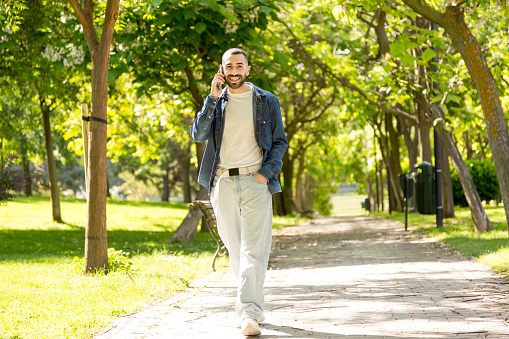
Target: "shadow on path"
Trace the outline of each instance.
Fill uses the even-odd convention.
[[[266,322],[262,324],[262,338],[509,338],[509,329],[505,324],[509,311],[507,280],[478,264],[405,233],[399,223],[366,217],[318,219],[312,223],[280,230],[275,235],[264,291],[265,295]],[[171,300],[119,321],[99,339],[170,338],[242,338],[236,325],[238,320],[234,312],[236,287],[228,274],[197,287],[185,301],[177,302]]]

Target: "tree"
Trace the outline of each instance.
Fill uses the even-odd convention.
[[[116,34],[116,40],[120,42],[118,49],[118,62],[111,72],[115,77],[127,71],[132,73],[137,83],[141,84],[138,92],[153,95],[160,92],[177,96],[185,93],[195,114],[203,107],[203,101],[210,91],[210,83],[220,64],[222,53],[231,47],[249,47],[261,44],[259,30],[265,29],[270,18],[277,19],[275,1],[258,0],[250,2],[234,1],[223,4],[215,1],[205,1],[179,2],[171,0],[163,0],[147,4],[133,4],[133,10],[129,10],[120,23],[123,29]],[[176,232],[172,236],[170,241],[192,241],[201,215],[198,210],[191,210]],[[205,148],[204,143],[196,144],[198,165]],[[201,188],[195,199],[207,199],[207,189]],[[182,147],[189,152],[191,147]]]
[[[47,162],[50,184],[53,219],[58,222],[62,221],[60,206],[59,189],[52,136],[51,116],[60,113],[57,109],[64,103],[76,101],[78,86],[74,75],[76,71],[73,65],[82,63],[84,54],[79,52],[75,44],[80,42],[73,39],[75,32],[71,21],[61,26],[63,6],[59,3],[46,4],[39,0],[26,0],[27,6],[18,12],[20,19],[16,31],[10,30],[0,32],[2,42],[0,48],[3,57],[0,66],[0,71],[3,76],[10,79],[8,86],[20,88],[26,96],[23,101],[37,101],[42,117],[45,141]],[[27,162],[24,158],[25,167]]]
[[[359,12],[358,17],[375,31],[378,44],[378,52],[377,56],[379,60],[387,59],[390,54],[394,57],[400,56],[400,60],[394,59],[397,67],[393,73],[394,82],[379,84],[383,87],[393,89],[398,87],[398,82],[408,83],[408,92],[413,93],[413,102],[417,119],[415,123],[416,127],[414,140],[412,141],[410,128],[406,127],[413,121],[405,122],[402,116],[397,117],[408,151],[410,172],[417,162],[417,141],[420,146],[420,160],[431,162],[431,156],[432,150],[431,146],[430,133],[432,121],[426,116],[430,114],[427,110],[430,90],[437,81],[429,76],[436,67],[429,64],[435,52],[429,48],[428,41],[436,42],[436,38],[431,34],[429,21],[421,17],[411,17],[407,25],[399,19],[398,11],[391,11],[391,22],[395,22],[391,31],[397,30],[399,35],[393,38],[386,31],[386,21],[389,17],[383,8],[378,7],[375,11],[372,21],[364,20],[364,13]],[[445,150],[441,152],[442,164],[442,182],[444,214],[445,218],[454,216],[454,207],[452,199],[452,187],[450,178],[449,161],[448,154]],[[394,135],[394,130],[389,123],[392,117],[387,113],[389,121],[386,120],[386,128],[390,135]],[[442,68],[443,79],[447,79],[447,73]],[[446,59],[450,56],[446,51],[442,59]],[[411,54],[404,53],[410,46]],[[399,148],[387,149],[393,152]],[[440,63],[436,59],[435,64]],[[447,63],[442,60],[441,64]],[[402,63],[406,67],[401,67]]]
[[[3,147],[2,151],[6,150],[19,155],[22,164],[24,193],[27,197],[32,195],[32,184],[30,168],[31,154],[38,152],[37,144],[39,143],[38,137],[41,133],[39,123],[35,121],[36,117],[32,112],[36,110],[33,103],[29,103],[23,102],[21,93],[17,93],[13,90],[9,95],[0,97],[0,138],[8,140],[8,143],[4,144],[0,141]],[[15,97],[11,96],[16,93]],[[3,92],[6,94],[7,90]]]
[[[0,205],[1,205],[14,198],[16,196],[12,193],[16,190],[19,189],[22,179],[19,173],[13,169],[13,163],[14,157],[10,155],[7,159],[0,161]]]
[[[416,13],[441,26],[450,38],[452,45],[460,54],[468,70],[477,91],[484,115],[485,124],[488,131],[488,137],[501,188],[502,198],[506,202],[509,198],[509,151],[509,135],[497,87],[479,42],[465,22],[465,6],[472,7],[486,7],[492,4],[486,1],[476,2],[466,1],[465,3],[452,1],[445,4],[436,3],[432,6],[425,1],[417,0],[404,0],[403,3]],[[365,1],[362,3],[371,7],[385,4],[376,0],[374,1]],[[504,204],[507,219],[509,222],[509,204]],[[347,3],[346,7],[353,10],[353,4]]]
[[[509,232],[509,195],[509,135],[507,126],[496,84],[480,45],[465,22],[464,17],[464,8],[460,3],[452,2],[448,4],[443,12],[433,8],[425,2],[414,0],[404,0],[405,4],[421,15],[441,26],[450,37],[453,44],[464,60],[477,90],[482,106],[494,163],[497,170],[507,222],[507,227]]]
[[[92,68],[91,80],[92,90],[90,119],[91,125],[90,131],[89,146],[90,157],[87,181],[88,194],[85,248],[85,273],[108,270],[107,246],[106,213],[107,183],[107,160],[106,155],[107,129],[108,69],[111,43],[113,39],[113,33],[118,14],[119,0],[108,0],[104,9],[101,3],[96,3],[92,0],[83,0],[82,5],[76,0],[68,0],[82,26],[91,56]],[[102,30],[99,38],[95,25],[96,21],[95,14],[97,8],[104,14]]]
[[[187,127],[191,122],[195,113],[182,93],[178,98],[170,94],[158,93],[148,96],[142,93],[137,94],[140,84],[132,83],[132,78],[124,73],[115,84],[115,90],[111,96],[113,100],[112,109],[117,113],[111,120],[109,132],[108,150],[111,160],[118,163],[119,171],[126,170],[144,182],[148,182],[160,188],[162,201],[168,201],[171,192],[182,193],[185,202],[191,202],[190,168],[191,152],[191,142]]]
[[[428,49],[418,50],[412,54],[407,51],[418,48],[429,39],[435,47],[436,43],[444,42],[432,34],[426,27],[425,23],[420,20],[418,25],[410,26],[411,30],[407,29],[400,30],[398,41],[391,44],[389,49],[391,57],[395,60],[390,67],[400,70],[402,65],[409,69],[416,68],[417,82],[409,88],[414,94],[417,110],[425,114],[420,114],[418,120],[420,124],[429,124],[432,120],[432,115],[437,118],[437,114],[431,114],[431,106],[429,96],[432,91],[430,79],[434,81],[443,82],[447,82],[447,68],[442,65],[441,70],[444,73],[439,76],[435,75],[427,70],[429,61],[437,54],[432,50]],[[465,193],[471,195],[470,201],[473,218],[476,230],[481,232],[493,228],[481,204],[476,190],[471,190]],[[465,166],[457,148],[447,132],[442,128],[437,128],[437,132],[441,133],[440,139],[445,138],[449,141],[445,144],[453,162],[456,168]],[[416,14],[411,14],[389,6],[381,5],[383,9],[391,10],[393,14],[416,19]],[[473,183],[468,171],[460,171],[460,175],[462,179],[469,188]],[[367,1],[362,3],[370,8],[376,8],[376,2],[371,2]],[[418,33],[415,40],[411,32],[412,30]],[[406,76],[408,83],[412,83],[411,76]],[[427,133],[425,129],[421,129],[420,134]]]
[[[312,172],[316,175],[319,171],[306,171],[308,151],[310,149],[326,152],[328,143],[319,144],[330,132],[324,126],[330,126],[331,121],[339,122],[341,110],[337,107],[345,105],[344,92],[338,85],[336,81],[319,66],[318,61],[330,65],[339,65],[350,68],[350,64],[336,53],[338,42],[334,35],[340,28],[336,26],[331,15],[323,8],[317,7],[315,3],[300,2],[294,6],[288,6],[280,13],[278,21],[272,22],[270,29],[265,32],[266,39],[270,42],[259,51],[255,61],[254,70],[263,69],[265,74],[254,75],[263,87],[273,91],[280,101],[286,135],[290,146],[283,157],[282,180],[282,194],[274,200],[274,210],[279,214],[291,214],[295,207],[302,209],[301,200],[313,200],[301,197],[303,191],[303,174]],[[327,174],[336,173],[335,169],[323,169]],[[321,178],[313,176],[319,186]],[[329,176],[322,174],[322,179]],[[335,187],[329,185],[330,190]]]

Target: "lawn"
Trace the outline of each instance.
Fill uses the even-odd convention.
[[[331,211],[331,216],[334,217],[350,216],[367,215],[368,213],[361,205],[361,204],[367,196],[358,195],[356,192],[349,192],[345,193],[337,194],[331,197],[331,203],[333,207]]]
[[[455,207],[455,218],[448,219],[444,219],[444,227],[440,228],[436,227],[436,215],[423,215],[415,213],[411,213],[408,218],[409,230],[414,230],[439,241],[449,246],[455,250],[476,260],[496,271],[502,273],[509,275],[509,238],[504,210],[502,205],[497,206],[489,205],[484,207],[496,230],[479,234],[475,232],[469,208]],[[389,216],[387,212],[381,212],[374,215],[387,217],[399,221],[404,225],[404,213],[393,213]]]
[[[188,212],[186,204],[117,201],[108,201],[107,207],[108,247],[116,250],[110,257],[110,265],[115,258],[118,270],[105,275],[83,276],[80,261],[84,254],[86,201],[62,198],[61,204],[63,224],[52,222],[50,198],[40,197],[18,198],[4,206],[0,206],[0,338],[89,338],[120,316],[134,312],[151,302],[156,302],[186,288],[192,280],[209,273],[211,261],[216,245],[208,233],[197,233],[196,240],[190,244],[167,244],[167,240]],[[290,225],[296,221],[292,218],[275,218],[275,228]],[[228,260],[220,257],[215,266],[221,271],[228,270]]]

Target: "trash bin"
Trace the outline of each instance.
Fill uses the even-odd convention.
[[[414,175],[415,179],[415,184],[417,211],[422,214],[436,214],[436,189],[434,167],[428,162],[422,162],[415,165],[415,167],[417,170]]]
[[[370,212],[370,200],[368,196],[363,202],[361,202],[362,209],[363,208],[369,212]]]
[[[414,175],[411,173],[406,173],[399,175],[400,185],[400,186],[402,190],[403,196],[405,199],[409,199],[413,196],[414,186]]]

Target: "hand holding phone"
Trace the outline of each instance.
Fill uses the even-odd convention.
[[[211,95],[212,97],[216,98],[220,96],[222,91],[222,86],[225,82],[225,76],[224,74],[222,65],[221,65],[217,73],[216,73],[212,82]]]
[[[221,65],[218,73],[222,75],[224,78],[224,74],[223,70],[222,65]],[[217,87],[220,91],[222,88],[222,84],[219,80],[217,83]]]

